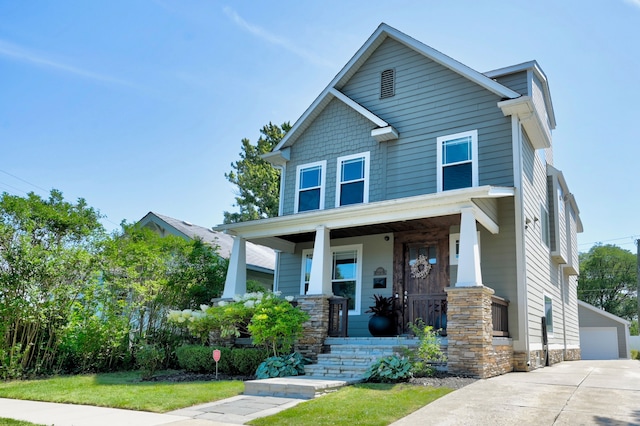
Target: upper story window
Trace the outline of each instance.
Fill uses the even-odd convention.
[[[541,203],[540,213],[541,217],[541,239],[544,244],[548,247],[550,247],[550,220],[548,211],[546,207]]]
[[[295,212],[324,209],[324,191],[325,179],[326,161],[320,162],[312,163],[298,166],[296,176],[296,187]]]
[[[477,130],[460,133],[437,138],[437,152],[438,174],[437,179],[438,191],[443,191],[478,186],[478,163]]]
[[[381,72],[380,89],[380,99],[383,99],[395,96],[395,69],[386,69]]]
[[[349,156],[339,157],[337,161],[337,167],[338,175],[336,193],[336,207],[352,204],[364,203],[368,203],[369,181],[369,152]]]

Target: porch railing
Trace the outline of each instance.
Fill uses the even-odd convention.
[[[348,337],[347,331],[348,329],[348,298],[335,296],[330,298],[329,299],[329,326],[328,335],[331,337]]]
[[[509,337],[508,326],[508,309],[509,301],[505,299],[496,296],[492,296],[492,302],[491,306],[493,327],[493,337]]]
[[[421,319],[428,325],[433,327],[436,330],[441,330],[441,335],[446,335],[447,321],[446,312],[447,314],[447,297],[445,293],[440,294],[410,294],[406,296],[406,305],[405,314],[408,315],[408,321],[414,324],[416,320]]]

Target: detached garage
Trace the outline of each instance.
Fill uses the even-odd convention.
[[[616,316],[594,306],[582,301],[578,301],[578,307],[580,335],[581,358],[586,360],[611,359],[617,359],[622,358],[627,359],[630,357],[629,330],[630,323],[622,318]]]

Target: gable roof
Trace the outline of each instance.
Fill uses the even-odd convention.
[[[630,322],[624,319],[606,311],[583,301],[578,299],[578,307],[583,308],[596,314],[614,321],[629,327]]]
[[[507,75],[525,71],[530,71],[535,75],[542,84],[542,89],[544,93],[544,98],[545,104],[549,118],[551,128],[555,130],[556,124],[556,120],[550,93],[547,76],[536,61],[532,60],[527,62],[506,67],[486,72],[483,74],[492,79]]]
[[[179,236],[188,240],[192,240],[198,238],[204,242],[218,247],[218,254],[225,259],[229,259],[232,250],[234,237],[230,235],[184,221],[149,211],[138,223],[138,225],[148,227],[154,230],[160,230],[163,237],[168,234]],[[249,242],[246,243],[246,256],[247,268],[255,271],[262,272],[273,273],[275,268],[275,252],[270,248]]]
[[[492,92],[504,99],[514,99],[520,97],[521,95],[481,73],[467,66],[386,24],[382,23],[363,45],[303,114],[280,142],[272,151],[275,152],[292,145],[296,140],[336,95],[336,92],[346,97],[339,91],[360,68],[380,45],[388,38],[395,40],[420,54],[438,63],[472,81]]]

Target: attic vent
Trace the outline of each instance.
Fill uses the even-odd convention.
[[[187,221],[182,221],[183,223],[184,224],[188,226],[192,226],[192,223],[191,223]]]
[[[381,75],[380,96],[381,99],[392,97],[395,95],[395,69],[387,69],[382,71]]]

